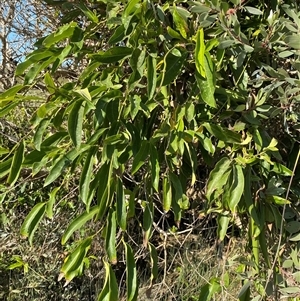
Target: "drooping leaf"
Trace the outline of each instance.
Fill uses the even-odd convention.
[[[204,56],[204,66],[205,76],[204,80],[203,78],[197,71],[195,74],[198,85],[198,86],[200,90],[201,99],[207,104],[211,107],[215,108],[216,106],[216,101],[214,96],[215,88],[215,77],[216,79],[215,73],[214,66],[209,53],[207,51]],[[201,69],[203,73],[203,68],[201,68]]]
[[[147,79],[148,83],[147,88],[148,98],[149,100],[152,99],[155,93],[156,89],[157,78],[156,67],[156,58],[152,57],[153,56],[148,55],[147,62]]]
[[[148,243],[152,233],[153,215],[154,210],[153,207],[153,203],[151,202],[146,202],[144,206],[145,206],[143,216],[143,244],[146,248],[148,244]]]
[[[153,282],[158,276],[158,258],[157,251],[154,245],[149,242],[148,245],[150,253],[151,269],[151,287],[153,283]]]
[[[136,266],[134,257],[132,249],[130,245],[123,241],[124,247],[125,247],[126,265],[126,279],[127,297],[127,301],[133,301],[137,300],[138,289],[137,276]]]
[[[29,242],[31,246],[32,245],[33,237],[34,234],[37,229],[39,224],[45,213],[46,209],[46,204],[47,203],[43,202],[35,205],[30,212],[26,217],[21,227],[20,232],[23,237],[29,238]]]
[[[111,208],[109,211],[107,219],[106,233],[105,242],[105,246],[106,250],[109,260],[112,264],[116,264],[117,263],[117,259],[116,240],[116,223],[117,225],[116,218],[116,212]]]
[[[66,244],[66,243],[75,231],[79,230],[80,229],[90,220],[96,215],[98,211],[98,207],[96,206],[92,208],[91,209],[89,212],[85,212],[80,215],[73,220],[68,226],[63,235],[61,241],[62,245]]]
[[[7,175],[10,171],[11,169],[11,165],[13,157],[11,157],[6,160],[2,162],[0,162],[0,179]]]
[[[135,155],[133,160],[131,173],[134,174],[138,171],[145,162],[146,159],[149,153],[149,145],[148,141],[142,141],[142,143],[139,152]]]
[[[110,264],[105,261],[104,260],[105,272],[106,270],[105,282],[102,290],[98,297],[97,301],[113,301],[118,300],[118,287],[116,277],[112,268]]]
[[[156,149],[153,144],[150,144],[150,155],[151,173],[151,180],[153,188],[158,192],[159,188],[159,176],[160,168],[158,158],[158,154]]]
[[[89,211],[89,197],[91,193],[90,192],[90,183],[92,178],[94,162],[94,158],[96,150],[96,148],[92,147],[89,151],[86,158],[81,174],[79,184],[79,190],[80,196],[83,202],[86,206],[86,210]]]
[[[229,181],[229,189],[224,191],[224,202],[228,204],[228,206],[231,211],[231,212],[235,212],[238,204],[242,196],[244,189],[244,176],[242,168],[240,165],[233,165],[232,168],[231,174],[228,179]]]
[[[86,256],[88,250],[92,241],[92,237],[88,237],[78,244],[78,245],[71,253],[66,259],[61,269],[61,273],[58,280],[60,281],[63,276],[66,280],[66,282],[65,286],[75,277],[82,274],[82,272],[84,264],[84,259]]]
[[[17,180],[19,176],[24,158],[25,144],[24,140],[22,140],[16,150],[13,157],[9,175],[7,181],[8,184],[13,185]]]
[[[163,208],[164,212],[168,212],[170,210],[172,201],[172,192],[170,180],[168,176],[165,176],[163,179]]]
[[[35,132],[34,137],[34,142],[35,148],[39,151],[41,150],[41,146],[43,138],[44,133],[46,129],[50,122],[51,121],[47,118],[44,118],[39,124]]]
[[[124,191],[123,184],[120,178],[119,177],[117,181],[116,194],[116,208],[117,220],[120,227],[123,231],[126,231],[127,219],[127,213],[125,197]]]
[[[56,86],[50,74],[48,73],[50,72],[47,72],[44,77],[44,81],[47,89],[50,94],[51,94],[55,93],[56,89]]]
[[[212,201],[212,199],[214,191],[219,190],[224,186],[227,181],[229,174],[231,162],[227,157],[223,157],[216,165],[214,169],[212,171],[209,176],[207,187],[206,196],[209,201]]]
[[[230,220],[230,216],[226,215],[221,213],[220,215],[219,213],[217,220],[218,224],[218,228],[217,231],[218,237],[220,241],[223,241],[226,235],[228,227]]]
[[[257,237],[260,233],[261,229],[261,221],[260,221],[258,213],[254,204],[254,202],[251,191],[251,167],[247,165],[245,172],[245,177],[244,196],[245,202],[247,210],[249,213],[251,217],[251,222],[252,220],[256,227],[253,229],[254,231],[252,234],[253,237]]]
[[[46,179],[45,178],[44,186],[46,186],[50,184],[54,181],[60,176],[62,175],[62,173],[66,167],[70,166],[74,159],[82,153],[90,148],[90,146],[88,145],[83,145],[79,150],[75,149],[70,150],[69,152],[61,156],[61,157],[52,167]]]
[[[74,104],[70,112],[68,120],[68,131],[73,143],[76,148],[80,147],[82,138],[83,117],[84,117],[85,102],[81,99],[78,99]]]
[[[204,32],[203,28],[199,28],[197,33],[195,53],[195,58],[196,68],[200,76],[204,78],[206,77],[205,66],[205,49],[204,36]]]
[[[49,199],[47,203],[46,204],[46,216],[51,219],[53,218],[53,206],[54,208],[55,199],[56,195],[60,188],[61,187],[57,187],[53,189],[49,194]]]

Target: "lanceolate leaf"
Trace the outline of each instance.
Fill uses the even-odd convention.
[[[151,180],[153,188],[158,192],[159,188],[159,172],[160,170],[158,158],[158,154],[156,149],[153,144],[150,144],[150,154],[151,172]]]
[[[51,94],[55,93],[56,89],[55,83],[54,82],[50,74],[48,73],[50,72],[47,72],[44,77],[45,84],[47,89],[50,94]]]
[[[139,151],[134,157],[134,159],[132,165],[132,174],[135,174],[141,167],[144,164],[147,157],[149,153],[149,145],[148,141],[142,141],[141,147]]]
[[[78,5],[78,6],[83,12],[87,18],[91,21],[95,23],[98,23],[98,18],[90,9],[89,10],[87,6],[82,3],[81,3],[79,4]]]
[[[206,196],[209,201],[212,201],[213,192],[220,189],[224,186],[227,181],[229,175],[228,171],[230,170],[231,161],[226,157],[223,157],[216,165],[214,169],[212,171],[209,176],[207,187]]]
[[[123,184],[120,178],[118,178],[117,182],[116,201],[117,220],[120,227],[123,231],[126,231],[127,217],[126,203],[125,198]]]
[[[105,242],[106,251],[109,259],[112,264],[116,264],[117,263],[117,259],[116,240],[116,212],[111,208],[109,211],[107,219],[106,233]]]
[[[66,259],[61,269],[61,273],[59,277],[59,281],[62,277],[65,277],[66,281],[66,285],[67,284],[76,276],[80,275],[84,264],[84,259],[86,256],[88,250],[92,241],[91,237],[88,237],[80,243],[79,244]]]
[[[14,99],[16,94],[25,86],[21,85],[17,85],[10,88],[4,92],[0,94],[0,105],[2,105],[2,102],[6,102]]]
[[[35,147],[39,152],[40,150],[41,144],[43,139],[43,135],[46,129],[50,122],[51,121],[47,118],[46,118],[41,121],[36,130],[34,137],[34,143]]]
[[[108,42],[111,45],[115,44],[121,41],[122,41],[125,36],[125,29],[124,25],[119,26],[117,29],[116,29],[114,33],[110,38]]]
[[[68,131],[75,147],[77,148],[80,146],[82,138],[82,129],[84,112],[85,102],[84,103],[82,99],[77,99],[79,100],[76,100],[70,112],[68,120]]]
[[[197,71],[201,77],[205,78],[206,77],[205,68],[205,49],[204,36],[204,32],[203,28],[199,28],[201,29],[198,29],[197,36],[195,52],[195,59],[196,67]]]
[[[96,184],[98,188],[97,191],[97,196],[99,211],[97,217],[97,219],[102,219],[105,214],[109,208],[112,197],[112,188],[110,187],[113,187],[114,179],[111,175],[112,173],[112,164],[103,164],[100,169],[95,178]]]
[[[25,219],[21,227],[20,231],[22,236],[29,238],[29,242],[32,246],[33,237],[34,233],[37,229],[39,224],[45,213],[46,208],[46,204],[44,201],[43,203],[39,203],[35,205]]]
[[[20,173],[22,164],[24,159],[24,154],[25,144],[24,140],[22,140],[19,145],[13,157],[10,171],[7,182],[8,184],[13,185],[18,178]]]
[[[244,176],[242,168],[240,165],[233,165],[232,169],[231,174],[229,177],[229,183],[228,183],[230,186],[227,192],[225,189],[223,199],[224,197],[224,202],[228,204],[228,206],[231,211],[231,212],[235,212],[244,190]]]
[[[245,180],[244,197],[247,210],[249,213],[251,218],[251,222],[253,225],[253,233],[251,233],[252,237],[256,237],[260,234],[261,228],[261,223],[255,206],[253,197],[251,191],[251,167],[249,166],[248,165],[245,171]]]
[[[85,151],[91,147],[88,145],[84,145],[86,146],[82,146],[79,150],[75,149],[72,150],[65,154],[54,164],[45,180],[44,186],[46,186],[50,184],[54,181],[60,176],[61,176],[64,169],[72,163],[75,158]]]
[[[104,262],[105,270],[106,271],[105,282],[102,290],[99,296],[98,297],[97,301],[114,301],[118,300],[118,287],[115,275],[113,270],[109,263],[108,264],[105,260]]]
[[[51,192],[50,194],[49,192],[49,199],[46,205],[46,216],[51,219],[53,218],[53,208],[54,206],[56,193],[59,191],[60,187],[58,187],[54,188]]]
[[[155,246],[150,243],[148,243],[150,253],[151,267],[151,287],[154,279],[155,280],[158,276],[158,257],[157,252]]]
[[[226,235],[230,219],[230,216],[222,214],[219,214],[218,217],[217,221],[218,223],[218,228],[217,232],[219,240],[222,241],[223,241]]]
[[[11,156],[10,158],[0,163],[0,179],[7,175],[10,172],[12,160],[13,159]]]
[[[186,53],[182,53],[176,48],[171,51],[167,53],[164,59],[164,67],[162,73],[162,74],[159,78],[160,82],[160,86],[162,86],[169,85],[178,75],[181,71],[181,69],[185,61],[186,57]]]
[[[153,203],[151,202],[147,202],[145,205],[143,216],[143,229],[144,234],[143,243],[145,247],[147,247],[149,239],[152,233],[153,215]]]
[[[212,135],[221,140],[228,143],[241,143],[242,141],[242,136],[239,134],[235,132],[225,128],[222,128],[221,126],[206,122],[203,125]]]
[[[211,107],[216,107],[216,103],[214,95],[215,89],[215,77],[216,77],[213,63],[210,56],[209,52],[206,52],[205,55],[204,61],[205,79],[203,79],[201,75],[197,72],[195,73],[198,85],[198,86],[200,90],[201,99],[207,104]]]
[[[80,196],[83,202],[86,206],[87,211],[89,211],[89,201],[88,203],[90,191],[89,188],[90,188],[90,184],[93,172],[94,161],[94,157],[96,149],[93,146],[89,151],[86,158],[80,178],[79,187]]]
[[[65,231],[62,237],[62,238],[61,242],[63,246],[67,242],[74,232],[80,229],[90,220],[96,215],[98,211],[98,207],[96,206],[92,208],[91,209],[89,212],[85,212],[80,215],[73,220]]]
[[[69,37],[72,36],[74,29],[77,25],[77,23],[75,22],[71,22],[59,28],[59,29],[57,32],[53,33],[48,36],[43,40],[43,44],[45,47],[49,47],[60,41]]]
[[[127,243],[123,241],[124,247],[125,247],[126,263],[126,277],[127,297],[127,301],[133,301],[137,300],[138,287],[137,278],[137,274],[135,261],[132,249]]]
[[[173,18],[176,28],[180,33],[182,37],[186,39],[187,38],[187,34],[188,28],[186,21],[183,18],[178,12],[176,7],[174,4],[173,14]]]
[[[172,190],[170,180],[168,176],[165,176],[163,179],[163,209],[166,213],[170,210],[172,201]]]
[[[93,55],[93,58],[97,61],[103,63],[114,63],[119,61],[131,55],[133,50],[131,48],[125,47],[114,47],[101,54],[97,54]]]
[[[156,66],[156,58],[152,57],[153,56],[148,55],[147,62],[147,82],[148,82],[147,86],[148,98],[149,100],[153,98],[156,88],[157,79]]]

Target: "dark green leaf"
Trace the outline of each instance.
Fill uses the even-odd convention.
[[[160,82],[160,86],[163,86],[168,85],[180,74],[181,70],[186,58],[186,53],[182,53],[177,49],[176,48],[171,51],[167,53],[164,59],[164,67],[161,76],[159,76],[158,81]]]
[[[82,99],[78,99],[80,100],[75,101],[69,115],[68,122],[68,131],[71,138],[75,147],[78,148],[80,147],[82,138],[82,132],[83,120],[85,107],[85,103]]]
[[[95,60],[95,61],[103,63],[114,63],[119,61],[125,58],[130,56],[132,53],[132,48],[124,47],[113,47],[105,52],[98,54],[93,55],[93,57]]]
[[[25,144],[24,140],[22,140],[16,150],[13,157],[10,172],[7,181],[8,184],[13,185],[17,180],[19,176],[24,158]]]
[[[148,54],[147,63],[147,77],[148,83],[147,87],[148,97],[149,100],[152,99],[156,90],[157,77],[156,68],[156,58],[152,57],[149,55]]]
[[[123,231],[126,231],[127,218],[127,214],[126,203],[125,197],[123,184],[120,178],[119,177],[117,181],[116,194],[116,208],[117,220],[120,227]]]

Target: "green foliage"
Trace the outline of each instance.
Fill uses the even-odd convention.
[[[30,92],[33,86],[43,80],[48,93],[43,103],[32,116],[34,137],[26,136],[8,153],[1,154],[0,175],[11,186],[17,185],[23,167],[31,169],[34,175],[42,169],[48,173],[43,186],[58,187],[72,177],[79,182],[78,201],[84,204],[86,211],[72,221],[62,237],[62,244],[66,244],[76,231],[83,229],[88,221],[98,221],[101,226],[93,235],[79,241],[62,266],[60,278],[65,278],[67,283],[82,273],[94,235],[101,235],[105,241],[106,256],[104,263],[106,274],[104,286],[97,300],[117,300],[119,292],[114,267],[125,248],[127,300],[137,300],[137,289],[135,255],[129,238],[139,233],[151,262],[151,284],[158,276],[158,258],[154,241],[155,225],[160,220],[157,211],[172,212],[177,230],[182,228],[181,220],[187,210],[193,207],[193,201],[187,192],[194,187],[202,191],[203,200],[195,206],[201,215],[216,217],[218,242],[225,243],[238,217],[245,223],[241,226],[247,229],[250,253],[248,270],[250,278],[261,279],[269,274],[279,274],[277,266],[280,262],[277,251],[267,249],[279,236],[287,240],[280,243],[292,244],[293,240],[287,241],[290,234],[295,239],[299,233],[298,212],[293,202],[299,196],[297,182],[290,187],[289,178],[298,159],[291,161],[290,154],[299,152],[297,133],[299,129],[297,104],[299,100],[300,70],[298,33],[300,25],[296,2],[288,1],[283,5],[278,1],[269,1],[268,6],[262,1],[209,1],[169,2],[157,3],[133,0],[121,4],[117,2],[94,3],[92,8],[89,2],[70,3],[64,20],[69,20],[54,32],[36,43],[36,48],[17,68],[16,74],[24,77],[24,85],[18,85],[0,95],[0,117],[11,113],[20,102],[25,102],[23,91]],[[32,243],[33,235],[45,213],[51,218],[55,201],[55,191],[48,200],[35,205],[23,223],[21,232]],[[59,68],[71,62],[82,67],[77,78],[56,83],[53,78]],[[268,294],[258,279],[254,286],[246,279],[239,300],[248,300],[258,294],[264,297]],[[222,289],[219,279],[213,278],[200,290],[199,300],[209,300]],[[287,205],[297,213],[283,228]],[[80,19],[87,19],[90,25],[80,29]],[[207,170],[208,178],[201,178],[200,169]],[[278,286],[274,279],[273,287]]]

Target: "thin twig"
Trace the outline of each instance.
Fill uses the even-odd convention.
[[[272,275],[277,261],[279,256],[282,239],[284,223],[284,216],[286,209],[286,204],[284,204],[283,209],[281,223],[280,228],[279,239],[277,248],[273,263],[271,269],[271,271],[267,274],[269,274],[264,288],[264,291],[266,291],[267,287]],[[290,192],[291,186],[293,180],[300,156],[300,150],[299,148],[296,160],[294,164],[292,175],[290,179],[286,194],[285,198],[287,201]],[[264,299],[262,298],[265,296],[261,296],[260,301]]]

